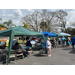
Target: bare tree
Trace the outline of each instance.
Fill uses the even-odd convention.
[[[47,26],[46,24],[46,28],[44,24],[43,30],[44,28],[44,31],[53,32],[53,31],[57,31],[57,27],[56,29],[57,26],[55,22],[56,22],[55,18],[56,18],[55,14],[56,16],[56,12],[46,11],[48,10],[44,9],[42,11],[42,16],[41,14],[42,20],[41,21],[45,23],[46,22]]]
[[[73,27],[75,27],[75,21],[71,22],[70,21],[70,25]]]
[[[58,26],[62,28],[61,29],[62,32],[65,31],[66,27],[66,16],[68,15],[66,11],[60,10],[56,12],[58,14],[55,16],[59,19],[56,21],[60,22],[58,24]]]
[[[25,17],[22,18],[21,22],[24,22],[29,24],[30,25],[30,29],[33,29],[35,31],[39,31],[39,27],[40,17],[40,12],[36,11],[34,13],[30,15],[30,14],[25,16]]]
[[[46,28],[47,25],[45,25],[46,21],[46,17],[47,11],[46,9],[43,9],[41,15],[41,22],[43,22],[42,30],[45,31],[46,31],[47,26]]]
[[[54,23],[55,19],[54,21],[55,16],[55,12],[53,12],[49,11],[46,19],[48,26],[48,30],[49,32],[54,31],[52,30],[56,28],[56,27]]]
[[[59,32],[59,29],[60,27],[62,32],[65,27],[66,23],[66,19],[67,13],[66,12],[61,10],[53,12],[52,11],[48,11],[45,9],[43,9],[42,12],[34,11],[33,14],[29,14],[22,18],[21,22],[23,23],[24,22],[30,25],[30,29],[34,29],[32,30],[40,32],[40,30],[44,31],[53,32]],[[40,25],[41,25],[41,26],[40,27]]]

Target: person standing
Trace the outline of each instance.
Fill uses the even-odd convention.
[[[18,43],[18,40],[14,37],[12,45],[12,48],[14,48],[15,44]]]
[[[19,54],[23,53],[24,57],[27,57],[25,50],[24,52],[21,45],[18,44],[20,43],[16,42],[14,46],[14,50]],[[19,50],[23,50],[22,51],[18,52],[18,51]]]
[[[72,44],[74,50],[75,44],[75,34],[74,37],[72,39]]]
[[[54,43],[53,49],[55,47],[56,49],[56,46],[57,42],[55,38],[54,39],[53,41]]]
[[[68,36],[67,39],[66,44],[68,48],[70,44],[70,38]]]
[[[62,42],[62,47],[65,47],[66,39],[63,35]]]
[[[61,38],[59,36],[59,46],[61,43]]]
[[[52,56],[51,55],[51,46],[52,44],[50,42],[50,38],[48,38],[46,43],[47,53],[48,57]]]
[[[26,43],[26,51],[27,51],[31,49],[32,49],[32,45],[30,41],[30,39],[28,39]]]

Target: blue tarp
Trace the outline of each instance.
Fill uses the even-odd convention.
[[[44,36],[48,36],[55,37],[57,35],[49,32],[43,31],[44,32],[40,32],[44,34]]]
[[[48,36],[48,33],[44,31],[42,32],[40,32],[44,34],[44,36]]]

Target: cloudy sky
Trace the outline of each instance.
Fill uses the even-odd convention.
[[[5,21],[7,21],[11,19],[13,23],[13,24],[17,25],[17,26],[21,24],[20,22],[22,17],[23,17],[28,14],[32,14],[35,10],[40,11],[42,11],[42,9],[0,9],[0,18],[2,18],[2,23]],[[67,20],[67,26],[71,26],[70,23],[71,22],[75,21],[75,9],[61,9],[63,10],[67,12],[68,13]],[[46,9],[49,11],[53,11],[60,10],[60,9]]]

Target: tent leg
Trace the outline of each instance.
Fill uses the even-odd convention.
[[[12,46],[14,35],[13,36],[13,31],[11,31],[11,33],[9,43],[9,51],[8,55],[7,64],[7,66],[9,62],[9,58]]]
[[[23,44],[24,46],[24,36],[22,36]]]
[[[59,48],[59,37],[57,35],[57,45]]]
[[[48,37],[47,35],[45,43],[45,53],[47,54],[46,42]]]
[[[45,36],[43,34],[43,38],[45,44]],[[45,54],[46,52],[46,45],[44,48]]]

